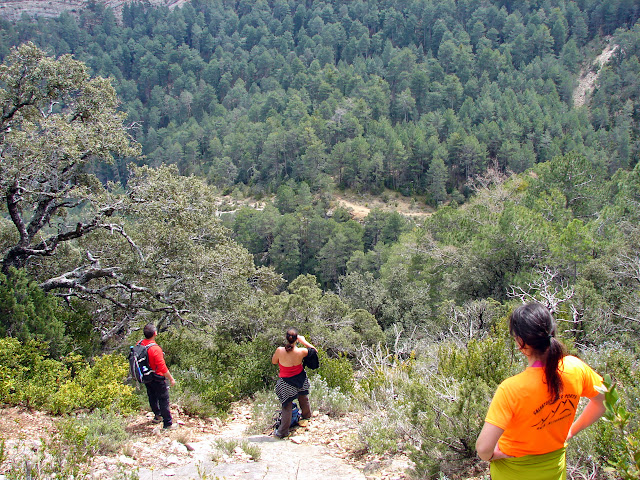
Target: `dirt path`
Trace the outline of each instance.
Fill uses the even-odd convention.
[[[280,440],[268,435],[251,435],[247,433],[251,418],[250,406],[246,404],[237,404],[229,420],[217,433],[199,436],[197,440],[186,443],[184,449],[189,451],[187,458],[171,458],[172,464],[139,469],[139,480],[178,479],[182,480],[203,479],[292,480],[296,479],[315,480],[364,480],[368,478],[404,479],[404,474],[378,471],[376,476],[365,476],[361,468],[341,457],[349,457],[348,452],[339,446],[341,440],[356,433],[357,421],[350,425],[343,421],[330,420],[327,416],[315,415],[305,427],[296,427],[288,439]],[[220,453],[220,444],[231,445],[232,452]],[[254,461],[249,452],[256,448],[260,450],[259,458]],[[181,434],[179,429],[168,435],[172,437]]]
[[[597,58],[587,68],[583,68],[581,72],[578,85],[574,91],[573,96],[573,102],[575,107],[579,107],[585,105],[587,102],[587,97],[593,92],[600,68],[607,64],[613,54],[619,46],[614,44],[609,44]],[[597,72],[593,72],[593,67],[596,67]]]
[[[373,208],[378,208],[386,212],[390,212],[395,211],[409,217],[420,218],[424,218],[432,214],[431,210],[423,204],[412,203],[411,200],[401,196],[389,195],[389,201],[383,202],[382,197],[366,195],[361,197],[333,194],[336,204],[348,210],[354,219],[361,220],[365,218]]]
[[[234,404],[226,423],[216,419],[201,419],[184,416],[177,405],[172,405],[174,420],[180,427],[168,432],[152,422],[152,414],[143,413],[131,418],[126,429],[130,437],[118,453],[94,457],[90,465],[91,479],[96,480],[116,479],[163,480],[225,480],[236,479],[287,480],[291,479],[320,480],[346,479],[361,480],[402,480],[408,478],[404,473],[410,464],[406,457],[399,455],[393,458],[378,458],[364,453],[357,439],[358,428],[362,420],[353,413],[339,419],[316,413],[305,427],[296,427],[285,441],[267,435],[251,433],[252,417],[252,403],[245,401]],[[26,458],[35,464],[41,447],[40,439],[48,439],[56,430],[57,419],[41,412],[34,412],[20,407],[0,408],[0,438],[6,441],[4,452],[10,457],[0,462],[0,480],[4,480],[11,463],[22,469]]]

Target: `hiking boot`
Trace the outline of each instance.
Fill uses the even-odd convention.
[[[163,429],[166,430],[174,430],[178,428],[178,425],[176,424],[169,424],[171,425],[164,426]]]
[[[161,415],[157,415],[152,419],[152,423],[156,423],[155,424],[159,423],[163,421],[163,417]]]
[[[281,435],[276,432],[274,432],[273,436],[278,439],[286,439],[290,434],[288,433],[284,435]]]

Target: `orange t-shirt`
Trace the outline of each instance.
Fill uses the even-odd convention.
[[[507,379],[500,384],[493,398],[486,417],[486,422],[505,430],[498,442],[501,451],[510,456],[518,457],[534,454],[545,454],[564,447],[568,432],[573,422],[580,397],[595,397],[598,393],[594,387],[602,385],[602,378],[580,359],[572,356],[565,356],[559,367],[562,380],[562,389],[559,399],[555,402],[551,403],[544,377],[544,369],[540,367],[529,367],[523,372]]]

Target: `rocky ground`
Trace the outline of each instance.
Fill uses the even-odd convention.
[[[351,415],[339,418],[333,418],[315,413],[305,427],[297,427],[287,439],[279,440],[265,432],[252,434],[249,426],[253,425],[251,403],[241,402],[234,405],[227,420],[191,418],[183,415],[177,405],[172,406],[178,428],[167,432],[151,421],[152,415],[143,412],[131,418],[127,428],[130,438],[115,455],[93,457],[89,470],[92,479],[135,479],[145,480],[180,479],[303,479],[307,480],[360,479],[402,480],[409,477],[404,473],[411,463],[403,454],[392,458],[378,458],[363,451],[357,439],[358,417]],[[0,439],[4,439],[4,449],[0,453],[0,479],[2,480],[12,464],[24,468],[25,462],[35,462],[43,439],[49,438],[56,431],[56,419],[40,412],[15,407],[0,409]]]
[[[586,104],[595,87],[596,83],[601,67],[607,64],[619,46],[617,45],[609,43],[604,49],[601,54],[597,56],[595,60],[581,71],[577,86],[574,91],[573,98],[574,106],[578,107]],[[610,37],[606,39],[609,41]]]
[[[32,17],[56,17],[64,12],[68,12],[73,15],[79,14],[82,9],[87,8],[90,0],[0,0],[0,17],[12,20],[19,20],[23,14]],[[117,18],[121,17],[123,5],[135,0],[98,0],[107,7],[113,9]],[[147,0],[154,5],[162,5],[172,8],[181,6],[189,0]]]

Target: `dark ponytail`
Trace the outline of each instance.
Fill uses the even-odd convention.
[[[509,320],[511,336],[520,338],[525,344],[532,348],[540,355],[546,355],[544,370],[549,395],[554,402],[558,399],[562,390],[562,381],[559,371],[559,365],[563,357],[567,354],[565,346],[556,337],[556,324],[548,309],[541,304],[536,302],[523,305],[513,310]]]
[[[295,328],[291,328],[287,330],[286,335],[287,344],[285,344],[285,350],[288,352],[292,350],[294,348],[296,340],[297,340],[298,332]]]

